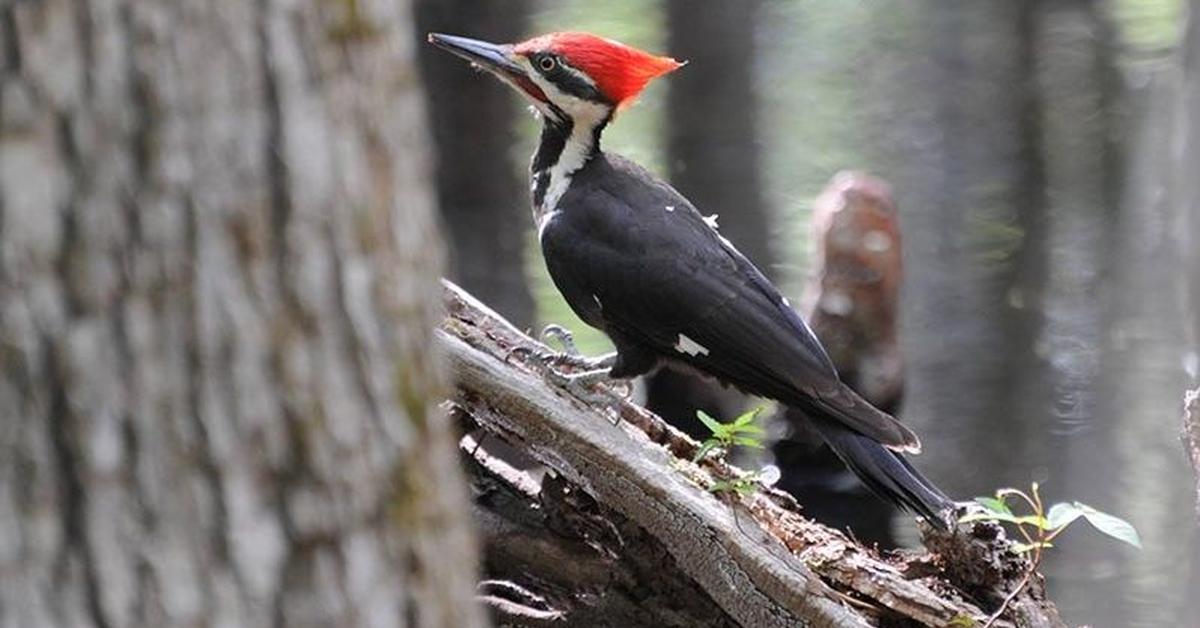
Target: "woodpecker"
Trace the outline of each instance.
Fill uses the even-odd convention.
[[[430,33],[429,42],[464,59],[516,89],[531,105],[542,122],[541,140],[531,163],[532,208],[540,244],[551,279],[574,312],[585,322],[607,334],[616,349],[615,355],[589,363],[596,368],[572,378],[590,381],[597,376],[628,380],[664,366],[696,371],[754,395],[776,400],[810,423],[833,450],[866,485],[885,500],[925,517],[934,525],[945,528],[943,514],[953,503],[906,460],[903,454],[920,452],[919,439],[907,426],[869,404],[841,381],[824,347],[775,286],[717,230],[716,216],[705,216],[672,187],[628,159],[600,150],[601,134],[617,113],[634,101],[651,80],[680,68],[683,63],[587,33],[561,31],[514,44],[497,44],[456,36]]]

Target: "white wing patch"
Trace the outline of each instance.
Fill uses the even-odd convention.
[[[679,338],[677,343],[674,348],[679,352],[691,355],[708,355],[710,350],[683,334],[679,334]]]

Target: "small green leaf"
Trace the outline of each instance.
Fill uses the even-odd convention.
[[[1103,533],[1140,549],[1141,543],[1139,534],[1131,524],[1120,518],[1100,511],[1079,502],[1075,502],[1074,506],[1080,509],[1086,520],[1099,531]]]
[[[1074,504],[1064,502],[1060,502],[1053,505],[1050,509],[1047,516],[1049,529],[1056,530],[1063,528],[1070,524],[1076,519],[1085,513]]]
[[[740,415],[733,423],[733,425],[740,426],[745,426],[751,423],[763,409],[761,406]]]
[[[975,501],[981,505],[989,511],[1002,513],[1011,515],[1012,511],[1004,501],[1000,499],[992,497],[976,497]]]
[[[702,410],[697,410],[696,415],[697,417],[714,435],[719,433],[724,426],[718,421],[706,413]]]
[[[766,433],[765,429],[757,425],[751,425],[733,426],[732,432],[737,433],[744,433],[765,435]]]
[[[731,438],[733,443],[739,445],[752,448],[763,449],[764,446],[760,440],[755,438],[742,436],[735,436]]]

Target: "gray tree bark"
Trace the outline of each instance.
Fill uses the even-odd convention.
[[[447,423],[434,403],[445,392],[428,331],[437,317],[439,258],[408,3],[121,0],[4,3],[0,17],[0,627],[265,625],[478,626],[484,622],[473,600],[475,552],[466,499]]]

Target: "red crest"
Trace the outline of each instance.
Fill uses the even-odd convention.
[[[537,37],[516,45],[514,52],[525,55],[537,52],[552,52],[562,57],[572,66],[584,72],[594,81],[601,92],[620,107],[632,102],[651,80],[679,68],[684,64],[672,58],[654,55],[612,40],[587,33],[575,32],[559,32]]]

